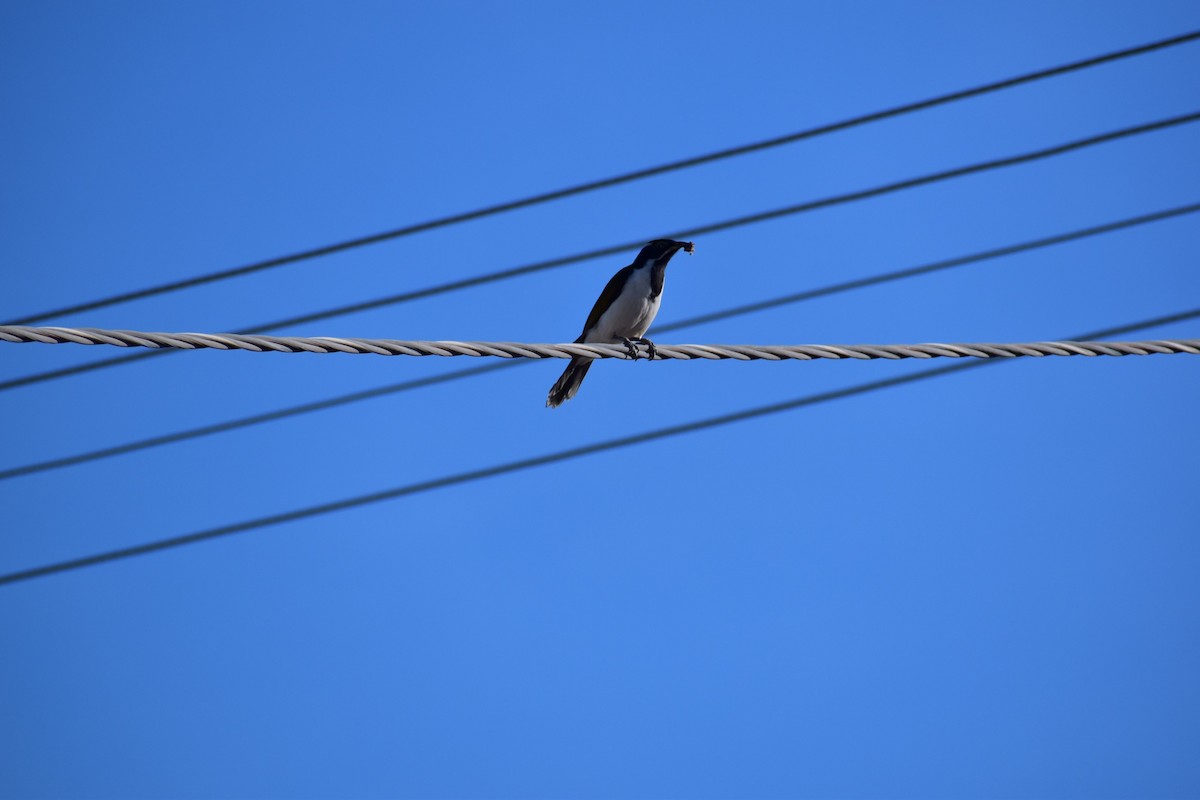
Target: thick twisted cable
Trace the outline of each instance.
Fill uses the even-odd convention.
[[[624,345],[568,343],[560,344],[466,341],[416,341],[381,339],[192,333],[165,333],[85,328],[0,326],[0,341],[15,343],[66,343],[154,348],[240,350],[253,352],[328,353],[423,356],[459,356],[542,359],[575,357],[629,359],[635,356]],[[1018,357],[1177,354],[1200,354],[1200,339],[1112,342],[1081,342],[1059,341],[1020,343],[935,343],[872,345],[708,345],[657,345],[656,354],[659,359],[694,360],[698,359],[773,360],[853,359],[1006,358]],[[639,344],[635,351],[638,358],[649,358],[649,348]]]

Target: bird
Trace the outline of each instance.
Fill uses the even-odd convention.
[[[632,263],[618,271],[608,282],[593,307],[575,343],[623,343],[632,359],[639,358],[638,343],[647,345],[649,360],[658,356],[655,344],[644,337],[659,310],[667,265],[674,254],[680,250],[693,254],[694,243],[664,239],[656,239],[646,244]],[[549,391],[545,406],[555,408],[575,396],[594,359],[585,357],[573,357],[562,374]]]

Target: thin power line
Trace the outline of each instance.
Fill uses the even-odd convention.
[[[651,348],[647,345],[598,343],[526,343],[479,341],[442,341],[323,337],[294,337],[201,333],[166,333],[89,328],[0,326],[0,342],[19,343],[103,345],[127,347],[172,348],[189,351],[201,349],[270,353],[345,354],[424,357],[487,357],[539,359],[566,359],[577,358],[608,359],[780,361],[905,359],[912,358],[1013,358],[1017,357],[1182,354],[1200,355],[1200,339],[1115,342],[1057,341],[1002,343],[822,344],[763,345],[759,344],[661,344]]]
[[[52,460],[20,466],[0,472],[0,480],[71,466],[120,455],[280,420],[290,417],[324,410],[352,403],[476,376],[515,366],[531,363],[526,361],[505,361],[457,370],[443,374],[402,382],[272,411],[131,442],[125,444]]]
[[[1189,123],[1200,120],[1200,111],[1112,131],[1039,150],[978,163],[866,189],[730,219],[667,234],[669,238],[688,238],[879,196],[965,176],[1053,157],[1104,143]],[[645,237],[622,244],[498,271],[425,288],[265,323],[237,331],[242,334],[255,334],[435,296],[627,251],[645,243]],[[79,374],[161,355],[169,351],[156,351],[115,357],[20,377],[0,382],[1,391]]]
[[[700,315],[659,326],[650,331],[654,335],[683,329],[782,306],[1012,255],[1130,228],[1200,211],[1200,203],[1196,203],[958,257],[843,282]],[[532,362],[516,360],[450,371],[444,374],[400,382],[213,424],[193,428],[55,459],[23,465],[0,471],[0,480],[66,467],[262,424],[358,402],[490,373],[499,370],[526,365]]]
[[[15,583],[49,575],[143,555],[231,535],[346,510],[375,503],[512,473],[608,451],[691,433],[937,377],[998,362],[984,360],[959,363],[776,403],[564,450],[552,453],[402,486],[205,530],[1,575],[0,585]],[[1135,323],[1079,334],[1075,339],[1099,339],[1157,326],[1200,317],[1200,308]]]
[[[842,282],[704,314],[656,327],[653,333],[663,333],[818,298],[928,274],[980,262],[1031,251],[1200,212],[1200,202],[1137,216],[993,249],[889,272]]]
[[[742,155],[765,150],[1033,82],[1191,42],[1200,39],[1200,30],[1021,75],[756,142],[691,157],[452,215],[224,270],[47,311],[12,320],[10,324],[28,325],[53,317],[88,311],[254,273],[315,258],[524,208]]]

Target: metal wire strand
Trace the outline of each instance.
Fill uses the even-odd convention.
[[[539,359],[584,357],[596,359],[626,359],[651,358],[647,345],[572,343],[553,344],[474,341],[433,341],[322,337],[292,337],[257,335],[194,333],[165,333],[87,328],[0,326],[0,342],[18,343],[105,345],[124,347],[235,350],[265,352],[328,354],[332,353],[401,356],[460,356]],[[696,360],[783,360],[846,359],[1013,358],[1017,357],[1176,354],[1200,354],[1200,339],[1118,342],[1057,342],[949,344],[945,343],[839,345],[819,344],[775,345],[709,344],[656,345],[658,359]]]

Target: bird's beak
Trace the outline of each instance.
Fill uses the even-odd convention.
[[[679,248],[690,255],[694,253],[695,247],[694,242],[677,242]]]

